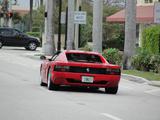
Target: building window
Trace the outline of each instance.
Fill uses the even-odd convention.
[[[153,0],[145,0],[145,3],[153,3]],[[160,1],[160,0],[159,0],[159,1]]]

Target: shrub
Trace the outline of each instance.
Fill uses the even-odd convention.
[[[80,48],[80,50],[87,51],[92,51],[92,46],[88,44],[87,43],[84,47]]]
[[[41,38],[40,32],[27,32],[26,34],[36,37]]]
[[[114,64],[122,65],[122,54],[118,49],[114,48],[111,48],[104,50],[102,54],[106,59],[109,63]]]
[[[154,71],[152,72],[160,73],[160,55],[152,55],[150,59],[151,69],[152,70]]]
[[[152,26],[147,28],[143,31],[142,36],[142,48],[147,51],[149,52],[147,53],[154,54],[160,54],[160,25],[156,25],[156,26],[154,25]]]
[[[143,71],[149,71],[150,69],[150,65],[151,67],[150,62],[150,55],[148,54],[149,55],[143,54],[139,54],[134,56],[133,55],[131,62],[132,65],[135,69]]]
[[[135,70],[148,71],[152,71],[157,73],[159,72],[160,74],[160,55],[151,54],[144,50],[145,49],[140,49],[137,54],[138,55],[133,56],[131,61],[133,68],[137,69]]]

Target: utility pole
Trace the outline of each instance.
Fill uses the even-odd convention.
[[[33,7],[33,0],[30,0],[30,19],[29,30],[32,31],[32,19]]]
[[[124,66],[123,65],[124,69],[130,69],[131,67],[131,57],[135,54],[136,42],[136,0],[126,0],[126,6],[125,21],[125,38],[124,53],[124,62],[123,60]]]
[[[55,9],[56,1],[54,0],[46,0],[46,3],[47,13],[44,14],[46,14],[46,18],[44,19],[46,19],[45,24],[45,38],[44,36],[45,41],[43,43],[43,53],[46,55],[52,55],[55,51],[54,35],[53,20],[53,15],[55,11]]]
[[[8,22],[8,26],[11,27],[12,27],[12,15],[13,17],[12,8],[12,0],[9,0],[9,5],[8,12],[9,16],[8,20],[9,18]]]
[[[59,0],[59,25],[58,32],[58,36],[57,49],[59,52],[61,49],[61,18],[62,4],[62,0]]]
[[[103,16],[103,0],[94,0],[93,11],[93,31],[92,35],[93,43],[93,51],[97,52],[102,53],[102,28],[103,18],[102,20]]]
[[[78,24],[76,24],[75,27],[75,49],[77,50],[79,46],[79,29],[80,25]],[[79,0],[76,0],[76,11],[77,11],[81,10],[79,9],[81,6],[81,2],[83,1]]]
[[[67,50],[71,50],[74,49],[74,12],[75,0],[68,0],[68,21],[67,36]]]
[[[45,19],[44,24],[44,32],[42,36],[42,53],[45,53],[46,49],[45,51],[45,47],[47,36],[47,16],[48,4],[48,0],[45,0],[45,11],[44,15]]]

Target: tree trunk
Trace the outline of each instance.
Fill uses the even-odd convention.
[[[93,10],[93,32],[92,36],[93,42],[93,51],[97,52],[102,53],[102,26],[103,10],[103,0],[96,0],[94,1]]]
[[[130,69],[131,67],[131,57],[135,54],[136,42],[136,0],[126,0],[126,11],[125,15],[126,13],[125,20],[125,38],[124,53],[124,59],[123,63],[124,63],[123,65],[124,69]]]
[[[42,7],[43,3],[43,0],[40,0],[40,4]]]
[[[55,15],[55,11],[56,1],[54,0],[47,0],[47,15],[46,20],[47,24],[44,25],[47,25],[46,30],[46,36],[45,41],[43,45],[43,51],[45,55],[53,55],[54,51],[55,53],[55,49],[54,34],[54,30],[53,17],[54,13]]]
[[[29,26],[29,30],[32,31],[32,19],[33,7],[33,0],[30,0],[30,20],[29,24],[30,22]]]
[[[75,0],[68,0],[68,21],[67,36],[67,50],[71,50],[74,49],[74,12]]]

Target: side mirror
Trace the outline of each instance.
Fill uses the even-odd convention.
[[[43,55],[41,56],[40,57],[41,60],[46,60],[46,56]]]

